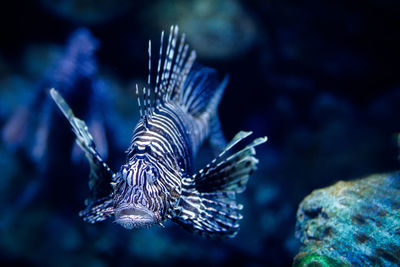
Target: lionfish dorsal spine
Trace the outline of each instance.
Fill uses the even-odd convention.
[[[182,74],[181,76],[182,71],[183,63],[186,59],[189,46],[190,45],[185,44],[185,38],[186,38],[185,34],[182,34],[180,45],[176,62],[176,66],[174,84],[172,87],[173,88],[172,97],[177,95],[178,89],[180,85],[180,83],[182,79]]]
[[[138,98],[138,102],[141,115],[145,127],[147,127],[147,122],[159,105],[172,101],[179,105],[185,110],[196,117],[204,113],[214,114],[217,107],[227,82],[227,78],[218,85],[215,78],[216,76],[215,70],[208,68],[201,68],[195,71],[191,71],[196,58],[196,54],[193,50],[189,52],[189,45],[185,43],[186,38],[184,34],[179,38],[179,30],[178,26],[171,26],[168,36],[164,45],[164,32],[161,33],[161,37],[157,67],[157,71],[155,79],[152,78],[152,58],[151,54],[152,46],[151,41],[149,41],[148,52],[148,68],[147,87],[139,91]]]
[[[174,57],[176,44],[178,35],[178,27],[176,26],[172,26],[171,29],[169,38],[169,42],[167,46],[166,56],[165,60],[164,71],[163,89],[163,93],[164,93],[163,97],[164,99],[162,100],[166,101],[170,100],[169,95],[170,97],[171,83],[171,75],[172,65]]]
[[[175,58],[175,62],[173,65],[173,67],[171,77],[171,82],[169,83],[168,92],[169,95],[168,96],[169,99],[172,99],[174,91],[174,87],[176,84],[178,77],[180,66],[179,68],[180,59],[182,55],[183,48],[185,37],[185,36],[183,33],[180,40],[180,42],[177,53]]]
[[[159,51],[159,55],[157,67],[157,71],[155,85],[154,96],[155,98],[154,105],[155,109],[159,103],[161,97],[160,78],[161,65],[162,59],[163,45],[164,35],[164,31],[161,32],[160,46]]]
[[[173,62],[174,57],[175,53],[175,50],[177,42],[178,36],[178,28],[179,27],[175,26],[171,43],[171,49],[168,55],[167,72],[167,78],[166,93],[165,97],[166,99],[170,99],[171,91],[172,91],[171,84],[172,86],[174,80],[173,71],[173,67],[175,68],[175,63],[174,65]],[[175,58],[175,62],[176,64],[176,58],[178,55]],[[173,64],[174,66],[172,67]]]
[[[148,91],[147,95],[148,103],[148,107],[151,115],[153,112],[153,106],[154,106],[151,102],[151,89],[150,91],[151,85],[151,40],[149,40],[148,51],[148,77],[147,81]]]
[[[177,94],[178,94],[182,97],[180,103],[181,103],[185,106],[186,106],[184,98],[184,95],[186,95],[192,91],[193,90],[185,90],[185,92],[186,94],[180,92],[183,88],[185,84],[185,82],[188,76],[194,62],[196,58],[196,54],[195,51],[192,50],[184,66],[180,75],[181,75],[181,79],[177,87]]]
[[[168,64],[171,46],[171,42],[173,33],[174,26],[171,26],[167,45],[166,52],[163,65],[163,70],[161,76],[162,98],[163,96],[163,98],[164,103],[167,100],[166,97],[167,77],[168,69]]]
[[[140,114],[140,119],[143,119],[143,114],[141,102],[140,97],[139,91],[138,84],[136,84],[136,91],[135,91],[136,93],[138,105],[139,110]]]
[[[151,40],[149,40],[148,47],[148,78],[147,83],[150,88],[151,82]]]
[[[179,39],[179,30],[178,26],[171,26],[166,46],[164,48],[164,31],[161,32],[160,45],[157,66],[157,71],[155,79],[152,79],[152,70],[151,41],[149,41],[148,50],[148,71],[146,95],[143,90],[143,103],[141,100],[140,94],[138,94],[138,98],[139,108],[141,112],[141,120],[153,114],[153,110],[156,110],[158,105],[173,100],[176,95],[178,100],[181,105],[182,103],[180,100],[184,99],[180,96],[189,73],[196,58],[196,54],[193,50],[188,56],[189,45],[185,43],[186,37],[184,33]]]
[[[143,104],[144,116],[146,120],[148,115],[147,104],[147,96],[146,87],[143,87]]]

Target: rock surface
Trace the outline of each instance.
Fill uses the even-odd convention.
[[[302,244],[299,254],[295,258],[293,266],[398,266],[400,262],[400,172],[372,175],[362,179],[346,182],[340,181],[329,187],[316,190],[304,199],[300,205],[297,213],[296,236]]]

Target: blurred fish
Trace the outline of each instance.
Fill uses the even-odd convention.
[[[244,191],[250,175],[257,167],[258,161],[255,156],[255,147],[267,141],[266,137],[258,138],[235,153],[230,153],[240,141],[249,136],[252,132],[240,132],[226,145],[221,131],[217,113],[217,108],[227,83],[227,77],[219,84],[216,71],[206,67],[192,68],[197,54],[192,50],[189,54],[184,33],[181,37],[178,46],[178,26],[171,26],[166,49],[164,49],[164,33],[162,31],[156,77],[152,82],[151,55],[151,41],[149,41],[149,66],[148,87],[141,90],[136,85],[136,90],[141,117],[134,131],[132,141],[127,153],[127,161],[118,172],[113,172],[102,159],[96,148],[85,122],[75,117],[71,109],[55,89],[50,90],[52,97],[69,121],[80,145],[85,152],[91,166],[89,186],[92,194],[86,202],[86,209],[80,213],[84,220],[92,223],[104,220],[114,215],[117,223],[128,229],[150,226],[156,224],[162,225],[163,221],[170,219],[189,231],[208,237],[234,237],[238,232],[242,206],[236,202],[236,194]],[[208,138],[215,148],[224,147],[218,156],[197,173],[193,172],[193,161],[200,146]]]
[[[95,139],[97,143],[99,152],[105,157],[109,155],[108,143],[106,142],[107,130],[114,128],[105,115],[113,112],[109,100],[109,91],[103,80],[99,78],[97,70],[97,62],[95,54],[99,46],[99,42],[87,28],[79,28],[70,35],[62,51],[56,60],[50,63],[32,91],[31,97],[26,103],[22,102],[15,112],[6,122],[0,133],[0,141],[4,142],[5,147],[26,164],[30,174],[29,178],[24,175],[18,180],[22,185],[12,190],[18,192],[9,201],[14,204],[12,210],[17,213],[35,200],[44,199],[53,203],[66,203],[64,195],[68,192],[65,187],[76,188],[78,180],[70,179],[67,185],[62,184],[63,191],[57,191],[56,187],[60,185],[63,176],[74,177],[78,168],[70,168],[74,163],[78,163],[83,153],[77,149],[73,150],[74,138],[66,126],[59,119],[59,114],[51,99],[47,97],[48,89],[56,87],[88,122],[91,127]],[[72,155],[59,152],[67,150],[71,151]]]
[[[109,109],[102,99],[108,99],[107,90],[97,74],[97,64],[95,54],[99,46],[99,42],[87,28],[79,28],[71,34],[63,51],[57,60],[52,63],[33,90],[35,92],[30,102],[21,105],[6,123],[1,132],[1,137],[7,147],[13,151],[22,150],[24,155],[40,169],[45,170],[53,165],[50,161],[54,159],[53,154],[58,154],[58,149],[60,142],[54,140],[61,136],[48,134],[60,128],[60,124],[53,114],[55,110],[49,98],[45,97],[49,88],[56,88],[64,95],[67,100],[72,102],[89,121],[89,125],[98,123],[102,126],[101,130],[95,132],[95,137],[102,155],[107,155],[107,145],[104,138],[96,138],[105,135],[104,117],[102,113],[105,109]],[[96,106],[89,110],[88,105]]]

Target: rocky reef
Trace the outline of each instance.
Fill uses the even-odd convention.
[[[400,262],[400,172],[383,174],[375,174],[362,179],[346,182],[340,181],[329,187],[313,191],[310,195],[305,198],[300,205],[297,214],[296,236],[302,243],[300,253],[294,258],[294,266],[398,266]]]

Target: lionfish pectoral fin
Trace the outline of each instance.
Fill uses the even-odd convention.
[[[186,230],[208,238],[231,238],[235,237],[239,229],[239,221],[243,218],[239,211],[243,208],[241,204],[236,204],[234,192],[224,192],[202,193],[198,192],[195,188],[188,189],[183,190],[178,207],[176,208],[175,215],[171,220]]]
[[[250,135],[252,133],[241,131],[228,143],[223,151],[209,164],[203,169],[193,176],[196,189],[200,192],[212,192],[219,191],[239,193],[243,192],[245,190],[249,177],[257,168],[258,160],[255,156],[255,147],[267,141],[267,137],[262,137],[254,139],[250,144],[230,156],[226,156],[229,152],[238,145],[238,143]]]
[[[88,159],[90,166],[89,184],[90,194],[89,198],[85,201],[86,209],[80,215],[84,216],[85,220],[91,222],[99,221],[109,217],[111,212],[111,195],[113,191],[113,186],[111,185],[115,182],[116,176],[115,174],[103,160],[97,151],[92,137],[85,122],[76,117],[75,116],[72,110],[60,94],[55,89],[51,89],[50,93],[53,99],[66,118],[67,118],[76,136],[76,141],[83,150],[87,159]]]
[[[113,199],[111,195],[108,197],[106,197],[102,199],[98,199],[95,201],[87,199],[85,203],[86,207],[85,209],[79,212],[79,216],[83,217],[83,220],[90,223],[93,223],[105,220],[112,216],[114,213],[113,203]]]
[[[218,157],[192,177],[183,179],[183,189],[180,201],[176,211],[176,215],[173,220],[187,230],[197,233],[203,236],[216,238],[227,237],[234,237],[237,233],[239,229],[239,221],[243,216],[239,213],[243,206],[236,203],[236,193],[242,192],[245,188],[250,175],[257,167],[258,160],[255,157],[255,151],[254,147],[266,142],[266,137],[258,138],[244,148],[229,156],[225,155],[242,140],[249,136],[252,132],[239,132],[218,156]]]

